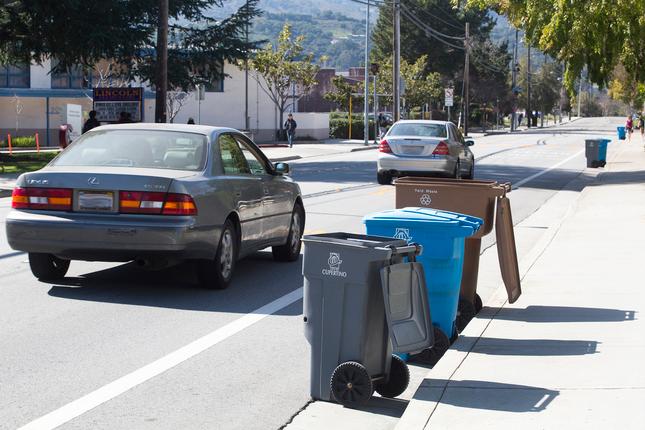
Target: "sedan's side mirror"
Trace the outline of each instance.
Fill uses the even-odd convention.
[[[288,163],[280,162],[274,164],[274,168],[277,174],[287,174],[290,172],[290,168]]]
[[[465,143],[466,146],[472,146],[476,143],[472,140],[466,140]]]

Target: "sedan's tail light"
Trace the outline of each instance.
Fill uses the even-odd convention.
[[[449,153],[449,149],[447,143],[444,141],[440,141],[435,148],[432,154],[433,155],[448,155]]]
[[[392,153],[392,151],[387,140],[385,140],[385,139],[381,141],[378,148],[378,151],[384,153]]]
[[[24,188],[16,187],[12,193],[12,208],[21,209],[51,210],[68,211],[72,211],[72,190],[61,188]]]
[[[120,191],[120,213],[143,214],[184,215],[197,215],[197,210],[194,201],[190,195],[173,193],[151,192]]]

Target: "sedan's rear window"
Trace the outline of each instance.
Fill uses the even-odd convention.
[[[206,136],[198,134],[172,131],[150,130],[103,130],[85,134],[59,155],[52,163],[56,166],[108,166],[189,170],[197,171],[203,169],[205,163],[207,144]]]
[[[393,125],[388,133],[389,136],[409,136],[432,137],[438,137],[443,138],[447,137],[446,126],[442,124],[429,124],[407,123],[401,123]]]

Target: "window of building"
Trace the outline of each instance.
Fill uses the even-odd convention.
[[[66,71],[52,71],[57,64],[58,63],[52,65],[51,82],[51,88],[56,89],[81,89],[88,86],[87,80],[86,76],[84,79],[84,72],[81,66],[75,66]]]
[[[5,88],[30,88],[30,66],[27,64],[22,64],[20,65],[0,65],[0,87]]]

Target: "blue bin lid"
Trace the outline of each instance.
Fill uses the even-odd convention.
[[[422,223],[424,227],[430,227],[437,228],[446,233],[452,234],[456,236],[470,236],[477,232],[483,223],[483,219],[476,217],[447,211],[418,207],[408,207],[400,209],[389,210],[367,215],[363,219],[364,224],[375,221],[403,221],[407,223]]]

